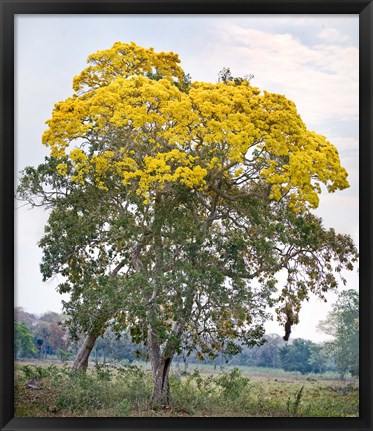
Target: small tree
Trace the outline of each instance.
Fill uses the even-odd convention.
[[[266,336],[264,344],[258,348],[256,355],[256,366],[264,367],[268,367],[275,368],[280,367],[280,358],[279,354],[280,348],[285,344],[281,336],[275,335]]]
[[[298,371],[302,373],[302,374],[306,374],[312,371],[313,367],[310,362],[311,354],[311,347],[313,344],[311,341],[302,339],[294,339],[291,345],[287,345],[281,348],[279,352],[282,368],[286,371]]]
[[[346,373],[350,372],[352,376],[359,376],[359,293],[351,289],[340,293],[337,301],[333,306],[332,311],[328,313],[327,319],[319,323],[319,328],[327,334],[332,336],[334,340],[326,343],[326,349],[333,358],[341,379],[343,379]]]
[[[313,371],[322,374],[326,369],[329,357],[326,347],[322,344],[314,344],[310,346],[310,348],[311,352],[309,360],[310,365],[313,367]]]
[[[34,355],[37,351],[33,342],[33,337],[31,332],[29,328],[24,324],[16,321],[14,324],[14,354],[15,358],[24,357],[29,357]]]

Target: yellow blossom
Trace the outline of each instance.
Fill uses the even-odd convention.
[[[109,184],[125,187],[127,191],[143,197],[146,202],[150,202],[152,191],[165,190],[166,185],[179,184],[188,188],[208,191],[219,178],[227,183],[246,173],[239,186],[246,188],[257,182],[265,182],[271,187],[270,198],[276,201],[288,196],[289,206],[295,211],[317,207],[321,182],[330,192],[348,187],[346,170],[341,166],[337,150],[326,138],[308,130],[296,110],[294,103],[281,95],[261,91],[245,81],[239,85],[233,82],[223,83],[194,82],[187,91],[181,91],[178,86],[184,75],[175,53],[156,53],[152,48],[146,49],[136,45],[117,42],[110,49],[96,52],[89,57],[87,66],[74,80],[75,95],[55,105],[51,119],[47,121],[48,128],[43,135],[43,143],[51,148],[51,156],[61,161],[56,170],[62,175],[67,176],[66,156],[71,162],[71,181],[82,184],[88,180],[102,190],[108,190]]]

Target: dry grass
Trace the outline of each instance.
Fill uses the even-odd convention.
[[[279,371],[269,375],[268,370],[243,368],[240,372],[237,368],[223,373],[202,366],[182,378],[172,374],[171,383],[172,406],[164,409],[152,409],[150,401],[152,385],[151,376],[146,366],[110,367],[91,367],[86,375],[71,378],[68,367],[52,365],[36,365],[16,364],[16,393],[15,406],[16,416],[57,417],[123,417],[127,416],[142,417],[185,417],[189,416],[206,417],[240,416],[251,417],[285,417],[292,416],[315,417],[335,417],[358,416],[358,382],[351,380],[342,382],[332,377],[303,376]],[[25,384],[34,375],[41,377],[42,389],[26,389]]]

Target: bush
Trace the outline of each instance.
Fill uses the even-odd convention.
[[[70,368],[65,366],[63,367],[58,367],[53,364],[48,366],[32,365],[24,365],[19,368],[19,374],[23,375],[23,380],[27,381],[35,377],[42,379],[46,378],[51,379],[52,383],[60,382],[65,379],[70,375]]]
[[[112,377],[112,367],[106,364],[100,364],[96,363],[94,367],[95,373],[95,374],[100,381],[110,381]]]
[[[62,363],[68,362],[67,361],[72,359],[73,356],[72,353],[65,351],[62,349],[61,348],[58,352],[58,355]]]
[[[128,402],[132,410],[136,410],[139,415],[142,411],[150,409],[152,390],[152,381],[150,373],[145,372],[137,366],[128,364],[118,369],[116,385],[120,387],[120,390],[129,401]]]
[[[78,373],[72,377],[58,398],[56,405],[58,410],[68,410],[72,412],[80,412],[93,409],[101,409],[108,401],[104,385],[102,385],[100,381],[93,376],[83,373]]]
[[[174,376],[176,375],[171,374],[170,379],[170,389],[172,404],[176,409],[191,415],[195,414],[196,411],[210,411],[218,398],[218,392],[212,376],[206,378],[202,378],[197,370],[196,370],[185,379],[179,379]]]
[[[149,407],[151,394],[151,380],[147,374],[137,367],[133,366],[127,366],[118,368],[108,365],[96,365],[92,373],[78,373],[71,377],[58,399],[56,407],[60,410],[67,410],[73,412],[88,412],[93,410],[108,409],[112,409],[114,415],[123,416],[128,416],[131,410],[135,410],[139,413]]]
[[[242,375],[238,368],[234,368],[231,372],[222,374],[215,378],[215,382],[221,389],[221,393],[224,398],[231,401],[235,402],[239,398],[248,393],[247,392],[250,387],[250,380]]]
[[[243,376],[236,367],[231,372],[222,374],[216,377],[211,376],[202,377],[196,369],[187,379],[178,379],[173,375],[171,375],[170,382],[172,403],[175,408],[192,415],[198,412],[208,414],[223,412],[228,410],[233,411],[246,411],[249,407],[248,399],[250,395],[251,384],[249,379]]]

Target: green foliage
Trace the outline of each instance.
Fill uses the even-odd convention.
[[[228,407],[238,410],[246,407],[249,384],[249,379],[242,376],[239,370],[235,368],[231,372],[222,374],[216,377],[211,376],[203,376],[196,370],[189,376],[185,379],[176,378],[173,374],[171,377],[170,386],[172,402],[175,408],[192,414],[199,410],[212,411],[216,410],[217,406],[224,408]]]
[[[198,371],[195,371],[185,379],[176,379],[174,375],[171,375],[170,384],[171,397],[173,406],[179,411],[183,412],[189,415],[193,415],[202,410],[206,412],[210,412],[217,401],[218,397],[218,390],[214,383],[212,375],[206,378],[202,378]]]
[[[21,369],[22,374],[24,375],[26,379],[30,379],[35,376],[40,377],[45,376],[45,368],[40,366],[28,365],[23,365]]]
[[[234,403],[241,397],[246,395],[247,391],[250,387],[250,382],[248,378],[244,377],[238,369],[239,368],[235,368],[228,373],[224,373],[217,377],[215,380],[216,385],[221,388],[221,394],[225,399],[230,401]]]
[[[142,346],[134,343],[129,335],[121,330],[122,327],[119,324],[117,329],[108,328],[102,336],[97,339],[93,350],[91,356],[96,361],[105,361],[106,357],[116,361],[125,361],[132,362],[136,357],[136,351],[141,351]]]
[[[280,357],[282,366],[285,371],[298,371],[304,374],[311,372],[314,369],[310,362],[311,354],[311,347],[313,343],[307,340],[299,339],[295,339],[291,345],[287,345],[281,348],[279,352]]]
[[[69,360],[71,360],[73,356],[70,352],[65,351],[61,349],[58,351],[58,355],[60,358],[61,362],[65,363],[66,362]]]
[[[111,367],[105,364],[100,364],[96,363],[94,367],[95,375],[97,376],[98,380],[105,381],[110,381],[112,378],[112,371]]]
[[[20,368],[20,373],[22,377],[22,381],[26,381],[36,377],[40,379],[50,379],[56,384],[60,383],[70,376],[70,368],[66,366],[62,367],[57,367],[54,363],[48,366],[44,366],[35,364],[36,365],[23,365]]]
[[[79,373],[69,381],[63,391],[60,395],[56,404],[56,407],[60,410],[66,410],[74,412],[80,412],[85,410],[100,409],[107,405],[108,401],[107,399],[108,395],[107,386],[100,380],[94,377],[84,373]]]
[[[328,315],[327,320],[320,322],[319,327],[326,333],[334,337],[333,341],[326,343],[326,349],[335,362],[337,369],[342,379],[348,372],[355,376],[359,376],[359,293],[353,290],[348,290],[340,293],[337,301],[332,310]]]
[[[93,373],[87,373],[79,372],[68,378],[65,383],[64,387],[58,398],[56,405],[59,410],[66,410],[72,412],[85,412],[93,410],[98,410],[110,408],[114,416],[127,416],[130,411],[136,411],[149,405],[151,393],[151,381],[150,376],[137,367],[133,366],[119,367],[96,365],[94,369]]]
[[[262,345],[257,347],[253,356],[253,361],[256,366],[262,367],[266,367],[277,368],[281,366],[280,362],[279,349],[283,346],[284,342],[282,337],[274,335],[270,336],[267,335],[265,338],[265,343]]]
[[[325,372],[326,368],[328,367],[329,357],[327,350],[324,344],[311,344],[310,347],[310,356],[308,361],[309,363],[312,367],[312,371],[315,372],[321,373]]]
[[[62,361],[69,359],[66,355],[72,346],[71,346],[67,330],[63,324],[64,316],[54,312],[47,312],[38,317],[26,312],[21,307],[15,307],[15,349],[18,349],[17,354],[18,358],[23,358],[35,356],[38,352],[38,358],[41,359],[47,356],[59,356]],[[28,337],[28,348],[25,349],[19,348],[23,339],[23,343],[27,342]],[[34,348],[30,350],[31,346],[31,342]],[[60,351],[65,353],[60,354]]]
[[[14,325],[14,351],[15,357],[21,356],[28,357],[33,356],[37,351],[35,346],[33,342],[33,336],[29,328],[23,323],[15,322]]]

